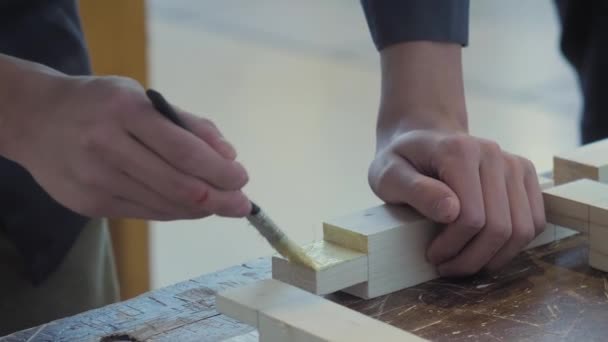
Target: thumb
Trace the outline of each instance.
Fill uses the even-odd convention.
[[[445,183],[422,174],[403,158],[393,155],[390,161],[381,167],[372,164],[370,168],[369,177],[370,184],[375,193],[382,199],[388,203],[404,203],[411,206],[424,216],[433,221],[446,224],[453,222],[460,214],[460,202],[457,196]]]

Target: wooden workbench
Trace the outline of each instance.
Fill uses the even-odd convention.
[[[329,298],[356,310],[431,340],[470,341],[579,341],[608,340],[608,283],[605,274],[588,267],[586,237],[575,236],[549,245],[524,252],[499,274],[492,275],[484,274],[458,281],[437,280],[371,300],[366,301],[341,293],[330,295]],[[1,341],[99,341],[105,336],[126,334],[138,340],[171,341],[219,341],[252,332],[252,328],[217,313],[214,306],[214,295],[216,291],[249,283],[271,276],[269,259],[264,258],[219,272],[203,276],[142,295],[134,299],[53,322],[5,337]]]

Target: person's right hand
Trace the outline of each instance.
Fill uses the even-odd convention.
[[[52,197],[67,208],[89,217],[118,217],[165,220],[201,218],[213,214],[222,216],[239,217],[247,215],[252,207],[242,189],[249,179],[246,170],[235,160],[236,152],[212,122],[183,111],[177,113],[193,133],[177,126],[157,112],[138,83],[130,79],[117,77],[72,77],[58,76],[47,94],[37,94],[46,100],[24,106],[18,122],[11,130],[17,133],[6,144],[11,147],[7,157],[23,165]]]

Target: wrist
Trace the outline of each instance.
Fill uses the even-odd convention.
[[[19,163],[19,157],[30,139],[30,135],[35,133],[32,127],[43,116],[50,115],[50,110],[54,105],[57,92],[64,88],[64,84],[69,77],[57,71],[36,63],[29,62],[0,54],[0,73],[2,81],[0,83],[0,101],[3,105],[0,115],[0,154]]]
[[[408,131],[421,129],[463,132],[468,132],[467,115],[462,74],[461,51],[461,46],[457,44],[430,42],[409,42],[395,45],[381,51],[382,81],[382,89],[377,128],[378,143],[390,142],[394,136]]]

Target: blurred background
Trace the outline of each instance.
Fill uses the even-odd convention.
[[[380,203],[367,185],[367,167],[373,156],[375,122],[379,96],[379,75],[378,54],[373,45],[359,2],[354,0],[326,1],[233,0],[215,1],[185,0],[149,0],[145,2],[145,27],[147,31],[147,82],[180,107],[213,120],[238,150],[240,160],[249,171],[250,181],[245,191],[264,207],[295,241],[303,244],[321,238],[321,224],[325,220]],[[553,154],[576,146],[579,142],[578,123],[580,100],[574,73],[562,58],[559,49],[559,24],[553,1],[470,1],[470,44],[464,51],[465,86],[472,134],[498,141],[504,149],[530,158],[540,171],[551,169]],[[149,222],[149,237],[130,237],[118,259],[130,263],[131,270],[145,267],[145,263],[129,255],[138,241],[145,246],[141,254],[148,258],[149,274],[137,277],[149,277],[149,287],[157,288],[273,253],[246,220],[213,218],[165,223]]]

